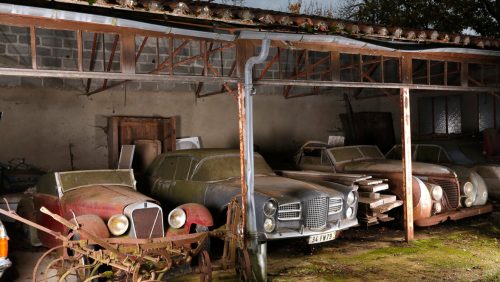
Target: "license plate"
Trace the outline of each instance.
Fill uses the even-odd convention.
[[[336,235],[336,234],[335,230],[334,232],[330,232],[317,235],[310,236],[308,240],[308,244],[315,244],[328,241],[334,240]]]

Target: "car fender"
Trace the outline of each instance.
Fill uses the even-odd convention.
[[[193,229],[197,225],[208,227],[213,227],[213,218],[209,210],[204,206],[200,204],[192,203],[186,203],[177,207],[182,209],[186,214],[186,222],[183,228],[175,229],[170,227],[167,231],[167,237],[172,237],[178,235],[182,235],[189,234]]]
[[[102,218],[96,215],[90,214],[85,215],[81,215],[76,217],[76,221],[81,228],[94,234],[99,238],[109,238],[110,234],[106,224]],[[83,234],[78,234],[78,240],[84,240],[91,239]],[[69,221],[75,224],[75,220],[74,218]]]

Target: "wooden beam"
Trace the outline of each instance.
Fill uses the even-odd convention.
[[[405,194],[404,201],[404,211],[405,233],[405,238],[408,243],[414,239],[413,212],[412,183],[412,167],[411,144],[411,131],[410,108],[410,88],[400,88],[400,106],[402,115],[401,120],[402,144],[403,156],[402,160],[403,164],[403,185]]]
[[[121,69],[122,73],[127,74],[132,74],[136,72],[136,55],[135,46],[136,48],[135,39],[135,34],[122,34],[120,37],[120,61]]]

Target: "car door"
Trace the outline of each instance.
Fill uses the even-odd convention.
[[[161,164],[155,166],[155,170],[151,172],[150,181],[150,186],[152,187],[150,192],[153,197],[158,200],[162,202],[170,203],[174,204],[173,199],[169,198],[170,193],[170,189],[175,173],[177,162],[177,156],[166,156],[161,160]]]

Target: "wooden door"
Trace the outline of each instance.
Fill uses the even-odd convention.
[[[161,118],[133,117],[108,117],[108,142],[109,168],[116,168],[118,160],[120,149],[122,145],[133,145],[136,140],[159,140],[162,144],[162,152],[173,151],[175,150],[176,142],[176,124],[175,117]]]

